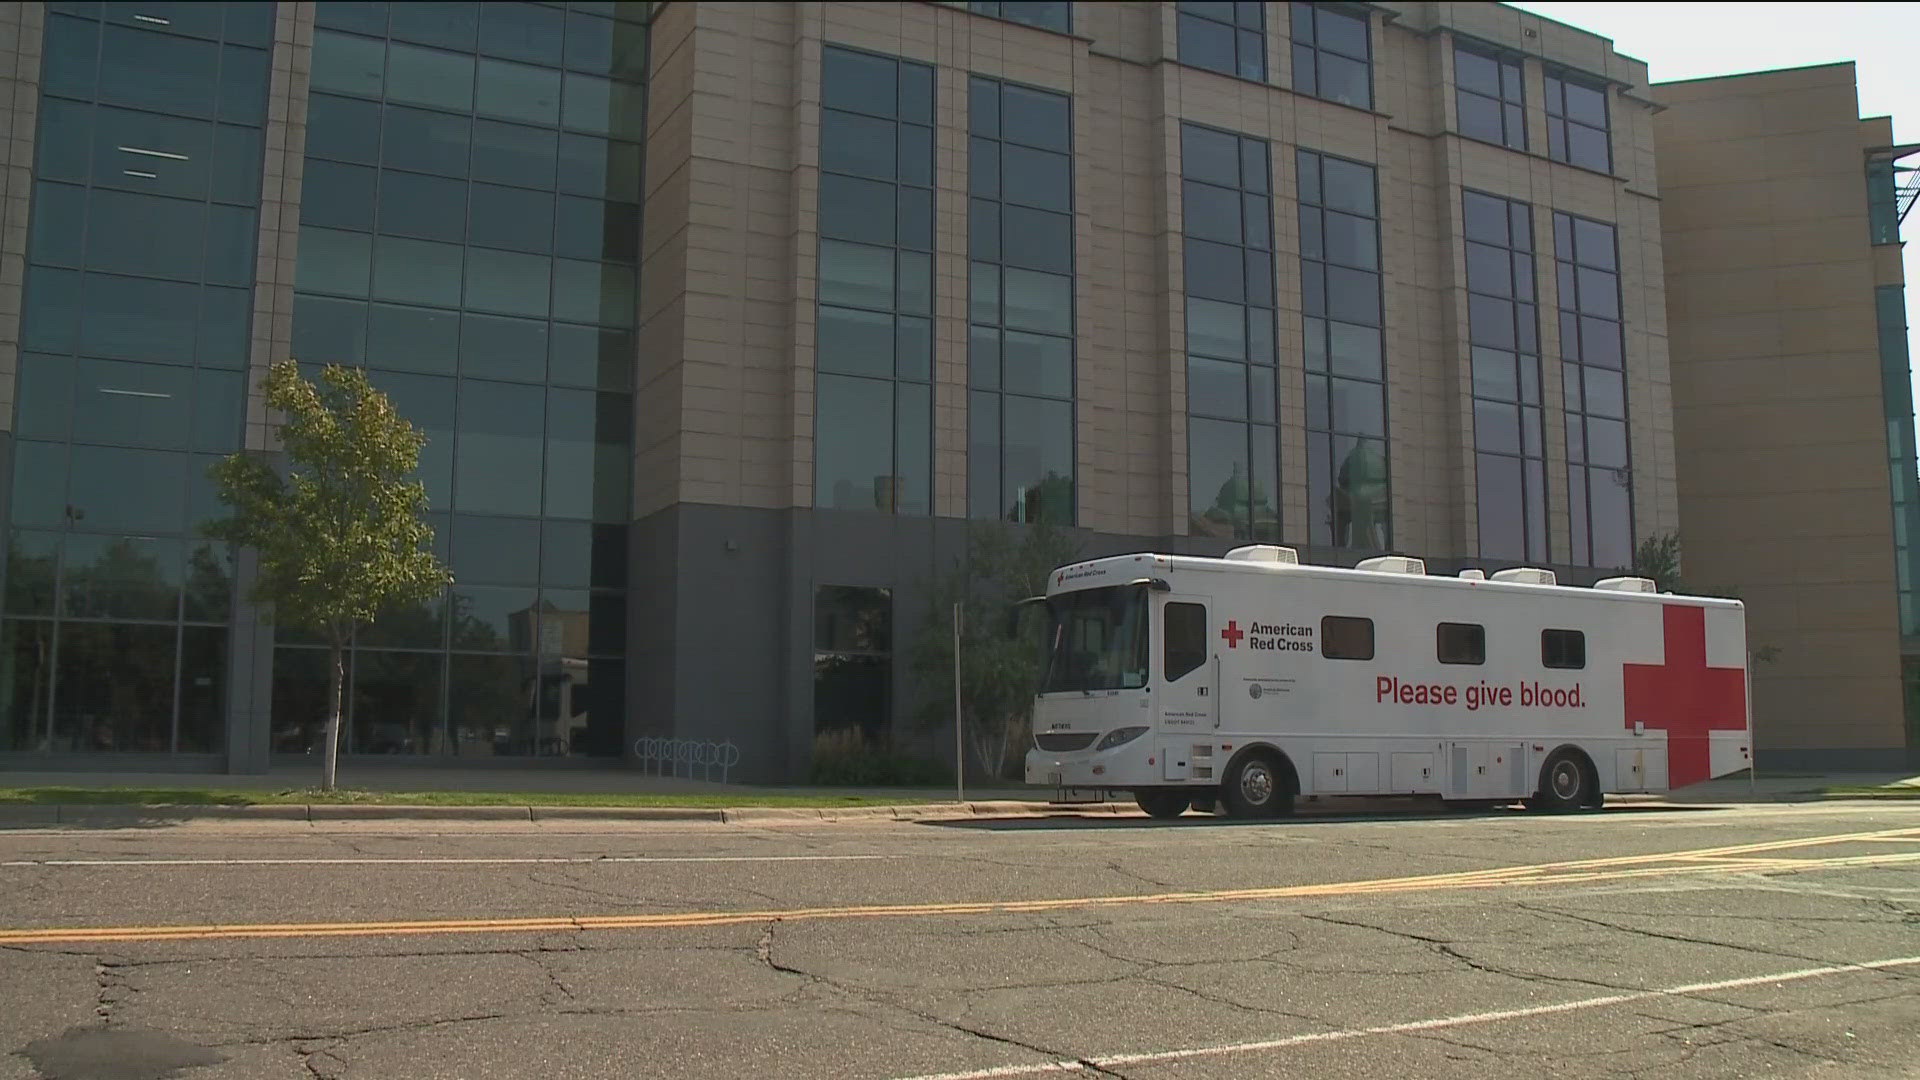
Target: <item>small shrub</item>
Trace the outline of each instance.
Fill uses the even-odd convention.
[[[886,744],[868,740],[857,727],[841,727],[819,732],[814,739],[810,783],[820,786],[884,787],[892,786],[915,787],[942,785],[951,781],[951,771],[939,762],[898,752]]]

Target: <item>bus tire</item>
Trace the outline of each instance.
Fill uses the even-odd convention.
[[[1189,795],[1181,789],[1156,788],[1135,790],[1136,804],[1152,818],[1167,820],[1179,818],[1189,806]]]
[[[1530,810],[1560,813],[1586,808],[1597,808],[1602,801],[1594,768],[1585,755],[1576,749],[1566,748],[1555,752],[1542,767],[1539,790],[1525,802]]]
[[[1295,795],[1295,787],[1291,772],[1276,753],[1264,750],[1246,752],[1230,766],[1221,787],[1221,799],[1232,818],[1257,819],[1281,816],[1292,812]]]

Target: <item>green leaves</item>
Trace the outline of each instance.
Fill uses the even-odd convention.
[[[1043,661],[1041,634],[1046,615],[1036,605],[1017,610],[1020,601],[1045,594],[1051,571],[1077,559],[1078,543],[1067,533],[1046,525],[1016,527],[998,523],[976,525],[969,536],[968,549],[949,572],[932,582],[927,617],[913,643],[911,665],[924,703],[922,713],[928,725],[951,724],[954,686],[952,624],[954,603],[964,605],[960,676],[961,706],[975,754],[988,775],[1000,775],[1007,753],[1024,740]]]
[[[255,550],[260,562],[249,598],[274,605],[277,618],[315,632],[337,645],[387,605],[423,601],[438,595],[452,578],[431,552],[432,530],[423,517],[428,507],[424,485],[410,477],[426,440],[357,369],[324,367],[318,385],[303,378],[292,360],[274,364],[264,386],[267,406],[283,416],[278,432],[283,454],[280,461],[243,451],[215,464],[210,472],[231,515],[202,526],[207,535]]]

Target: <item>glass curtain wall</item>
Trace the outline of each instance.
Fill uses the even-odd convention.
[[[815,400],[815,506],[924,516],[931,512],[932,436],[933,68],[886,56],[830,46],[823,50],[818,215],[819,244]]]
[[[1380,254],[1379,218],[1375,168],[1368,165],[1303,150],[1297,156],[1298,169],[1309,482],[1309,541],[1315,545],[1364,550],[1384,550],[1392,544]]]
[[[1075,370],[1074,241],[1071,98],[1058,94],[974,76],[970,83],[969,205],[970,313],[969,366],[969,512],[971,517],[1070,525],[1074,522],[1074,406]]]
[[[439,544],[457,583],[436,602],[387,613],[354,642],[345,751],[474,757],[618,753],[623,728],[626,560],[647,33],[641,4],[320,3],[316,12],[294,324],[294,356],[310,369],[329,362],[360,366],[429,437],[419,472],[429,494]],[[274,672],[274,750],[310,753],[324,721],[325,652],[282,627]]]
[[[224,750],[232,560],[228,550],[199,538],[197,526],[221,513],[206,469],[241,443],[274,4],[50,4],[47,12],[14,424],[15,442],[0,648],[0,750],[43,752],[219,753]]]
[[[1569,496],[1573,563],[1579,565],[1618,569],[1630,565],[1633,554],[1632,491],[1624,368],[1624,338],[1616,232],[1612,225],[1556,211],[1554,221],[1562,373],[1567,429]]]
[[[1543,561],[1548,558],[1544,480],[1545,470],[1532,215],[1528,204],[1466,190],[1463,198],[1478,500],[1479,554],[1490,559]]]
[[[1266,141],[1189,123],[1181,127],[1188,401],[1189,531],[1191,535],[1237,539],[1278,540],[1279,534],[1275,359],[1275,298],[1270,149]]]

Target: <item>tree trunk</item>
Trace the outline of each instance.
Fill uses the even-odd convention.
[[[330,792],[336,788],[337,760],[341,723],[344,676],[344,650],[340,644],[334,643],[330,648],[329,705],[323,764],[322,790]]]

